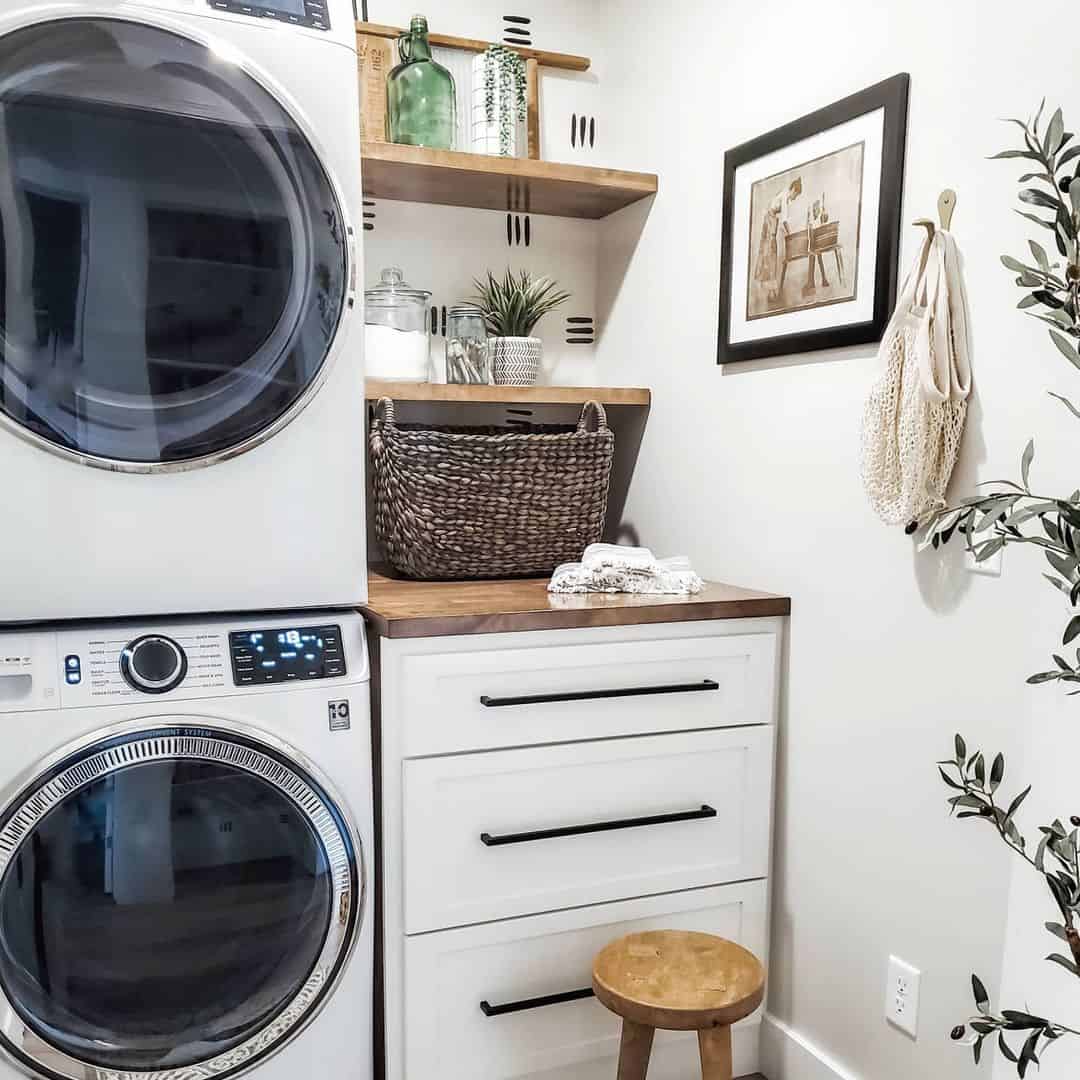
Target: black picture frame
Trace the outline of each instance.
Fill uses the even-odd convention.
[[[894,309],[898,284],[900,235],[905,164],[910,74],[901,73],[736,147],[725,154],[722,223],[722,250],[717,364],[726,364],[856,345],[880,341]],[[879,210],[876,241],[875,294],[872,320],[750,341],[732,343],[730,337],[734,246],[735,176],[739,168],[780,149],[882,108],[884,120]]]

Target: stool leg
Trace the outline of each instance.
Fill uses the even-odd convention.
[[[732,1080],[733,1072],[731,1037],[731,1029],[727,1026],[721,1026],[698,1031],[699,1047],[703,1080]]]
[[[647,1071],[655,1032],[653,1028],[623,1019],[617,1080],[646,1080]]]

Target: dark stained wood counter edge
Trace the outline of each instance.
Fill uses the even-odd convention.
[[[791,612],[791,598],[710,583],[702,595],[683,597],[643,597],[632,595],[557,596],[549,599],[546,590],[547,579],[506,582],[430,583],[392,580],[372,573],[370,581],[373,595],[360,609],[378,635],[390,639],[505,633],[539,630],[587,628],[786,616]],[[467,591],[473,603],[460,603],[460,596]],[[483,604],[476,604],[477,590],[483,590]]]

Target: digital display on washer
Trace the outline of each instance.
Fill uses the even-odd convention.
[[[262,10],[271,10],[283,13],[303,16],[307,14],[305,0],[251,0],[250,7]]]
[[[230,633],[230,651],[235,685],[246,685],[308,680],[346,675],[346,668],[339,625],[315,627],[284,627],[271,629],[235,631]]]
[[[327,0],[208,0],[209,5],[216,9],[256,17],[264,17],[329,31],[330,25],[327,9]]]

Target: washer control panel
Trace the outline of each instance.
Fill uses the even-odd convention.
[[[211,629],[197,626],[175,626],[162,633],[151,626],[130,629],[110,626],[104,631],[83,636],[75,632],[61,635],[61,655],[68,700],[99,704],[184,690],[199,694],[226,686],[226,666],[222,636]]]
[[[0,714],[98,706],[124,706],[137,709],[171,707],[172,703],[280,692],[288,682],[338,699],[347,684],[367,682],[369,667],[363,619],[356,611],[340,611],[290,612],[267,615],[224,615],[209,619],[180,618],[150,622],[110,622],[0,631]]]
[[[217,10],[253,17],[266,18],[289,24],[327,31],[331,29],[326,0],[208,0],[209,6]]]
[[[233,631],[228,635],[234,682],[237,686],[309,680],[347,675],[340,625],[308,626],[300,625]]]

